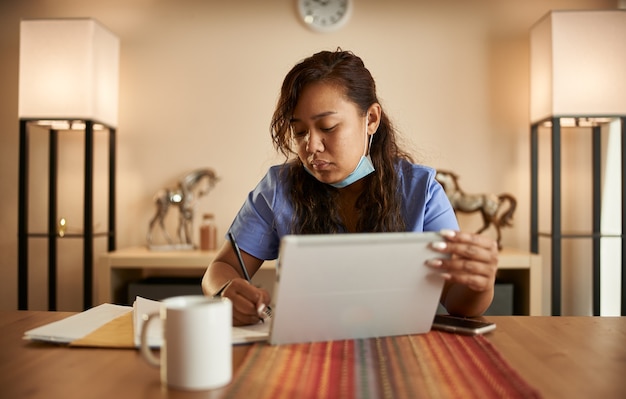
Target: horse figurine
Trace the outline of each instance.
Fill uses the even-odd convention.
[[[516,199],[512,195],[504,193],[499,195],[491,194],[467,194],[460,188],[458,183],[459,177],[453,172],[442,170],[437,170],[436,179],[443,187],[450,202],[455,211],[469,213],[477,211],[481,211],[484,225],[476,232],[479,234],[483,232],[492,224],[496,231],[498,248],[501,249],[501,227],[512,226],[513,215],[515,211],[517,203]],[[503,204],[508,201],[508,207],[503,211]]]
[[[193,222],[193,207],[196,201],[196,194],[198,199],[210,192],[219,179],[216,175],[213,170],[206,168],[192,171],[179,180],[175,188],[167,188],[159,190],[155,195],[154,199],[157,209],[155,214],[149,224],[149,229],[147,237],[148,246],[152,248],[152,232],[157,222],[167,242],[171,246],[175,245],[172,239],[165,228],[165,219],[170,205],[175,205],[179,208],[178,227],[179,247],[193,248],[192,228]],[[204,185],[198,186],[204,182]]]

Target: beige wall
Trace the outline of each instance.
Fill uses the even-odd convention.
[[[297,21],[293,0],[241,0],[234,2],[211,0],[31,0],[27,1],[7,0],[0,3],[0,88],[0,185],[4,206],[0,207],[0,310],[17,308],[17,203],[18,147],[17,98],[19,27],[20,18],[95,17],[122,39],[118,150],[117,248],[144,245],[148,221],[153,214],[152,195],[192,168],[213,167],[222,178],[216,189],[196,205],[196,217],[207,211],[215,213],[220,232],[224,233],[247,193],[276,159],[269,141],[268,125],[282,78],[295,62],[319,50],[340,47],[360,54],[377,80],[380,98],[416,155],[427,165],[458,171],[464,190],[474,192],[510,192],[520,200],[514,227],[504,231],[504,245],[527,249],[529,237],[528,28],[550,9],[615,8],[616,1],[586,0],[468,1],[356,0],[351,22],[337,33],[313,34]],[[60,307],[65,310],[80,310],[80,261],[71,256],[63,264]],[[31,277],[31,308],[45,309],[45,246],[39,245],[40,261]],[[477,219],[462,219],[463,226],[474,229]],[[35,213],[33,224],[45,217],[45,213]],[[69,185],[66,191],[79,190]]]

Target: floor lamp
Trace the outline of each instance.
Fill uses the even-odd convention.
[[[18,106],[20,138],[18,205],[18,309],[28,309],[29,293],[29,241],[33,239],[47,239],[48,310],[57,310],[57,240],[62,239],[82,239],[83,255],[83,308],[92,307],[93,288],[93,238],[100,236],[106,237],[108,251],[115,250],[115,140],[118,112],[119,39],[95,20],[89,19],[47,19],[43,20],[22,20],[20,26],[19,82],[19,102]],[[81,233],[66,233],[59,225],[57,211],[59,133],[66,130],[84,135],[83,224]],[[29,222],[29,188],[33,175],[29,169],[31,162],[31,135],[42,131],[48,133],[48,190],[47,229],[43,231],[32,228]],[[101,231],[95,231],[93,215],[94,134],[108,134],[108,225]]]
[[[600,278],[601,268],[600,249],[603,238],[611,238],[621,240],[621,314],[626,315],[626,271],[624,267],[624,229],[626,218],[624,203],[626,198],[624,153],[626,146],[626,10],[597,10],[593,11],[551,11],[531,28],[531,54],[530,63],[531,85],[530,115],[531,127],[531,251],[539,254],[539,237],[550,239],[551,257],[552,296],[551,305],[553,315],[561,315],[561,286],[562,240],[592,239],[592,267],[593,315],[600,315]],[[592,172],[592,228],[585,232],[570,232],[562,230],[561,156],[562,134],[566,133],[568,125],[588,128],[590,132],[589,148],[591,148]],[[601,130],[605,124],[618,119],[621,127],[621,232],[604,233],[601,225],[602,167]],[[539,147],[538,132],[543,125],[549,127],[551,136],[551,231],[539,231],[538,158]]]

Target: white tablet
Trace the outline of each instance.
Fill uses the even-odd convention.
[[[270,340],[270,344],[280,344],[350,339],[426,333],[431,329],[445,280],[437,272],[423,264],[427,259],[445,256],[429,249],[428,243],[443,240],[438,233],[374,233],[286,236],[282,239],[277,266],[276,282],[272,303],[273,313]]]

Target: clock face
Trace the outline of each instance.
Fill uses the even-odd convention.
[[[311,29],[320,32],[327,32],[336,30],[345,24],[348,20],[351,14],[352,6],[352,0],[296,0],[300,17],[304,24]]]

